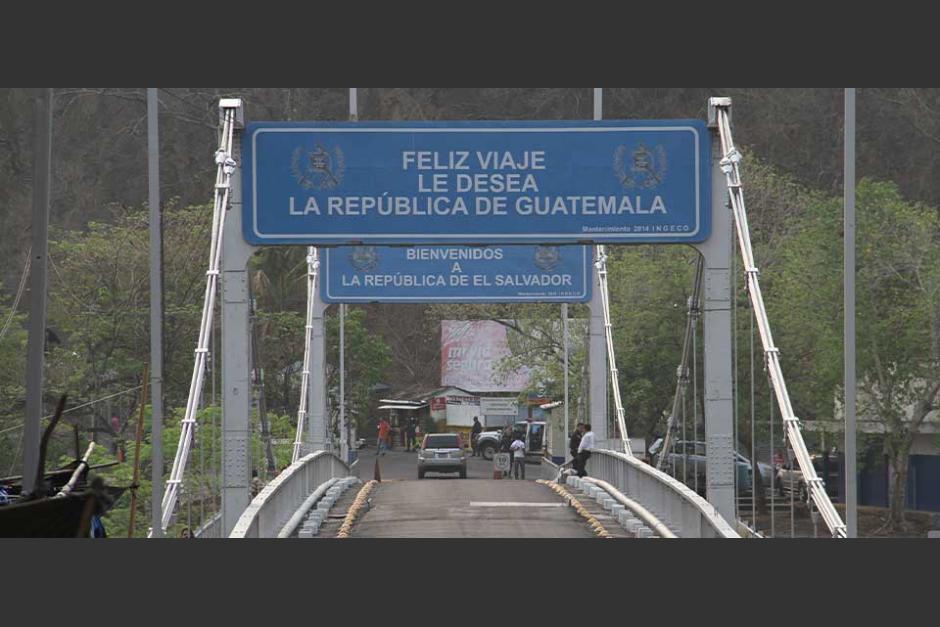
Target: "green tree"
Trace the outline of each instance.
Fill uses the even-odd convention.
[[[934,208],[904,200],[895,184],[863,180],[857,187],[857,365],[860,417],[880,423],[885,432],[884,447],[893,471],[889,528],[903,528],[910,447],[929,413],[940,408],[940,221]],[[785,373],[797,373],[793,396],[801,401],[800,409],[815,416],[840,418],[841,412],[834,399],[841,398],[842,320],[842,200],[832,198],[816,202],[808,206],[799,230],[781,252],[783,260],[773,279],[774,304],[771,308],[771,319],[780,323]]]
[[[373,389],[383,378],[391,362],[390,350],[382,338],[370,332],[365,325],[365,310],[355,307],[347,307],[344,332],[345,346],[344,352],[346,373],[345,380],[346,412],[347,420],[353,421],[360,432],[369,425],[368,418],[373,405]],[[327,362],[327,387],[332,398],[331,411],[334,434],[338,435],[337,421],[338,417],[339,369],[339,316],[337,308],[326,320]]]

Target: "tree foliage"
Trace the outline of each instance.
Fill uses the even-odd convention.
[[[896,185],[863,179],[857,188],[857,315],[856,328],[860,418],[879,422],[885,430],[885,450],[895,473],[892,488],[892,522],[902,524],[909,451],[914,438],[929,413],[940,408],[940,221],[934,208],[904,200]],[[782,325],[780,345],[786,347],[785,371],[794,373],[792,392],[804,417],[841,418],[841,411],[834,402],[842,385],[842,272],[843,232],[841,202],[837,199],[822,199],[809,205],[798,229],[781,252],[783,260],[773,279],[775,299],[770,315]]]

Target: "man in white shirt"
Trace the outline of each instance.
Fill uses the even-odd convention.
[[[595,448],[595,435],[591,429],[591,424],[587,423],[582,426],[583,433],[578,450],[577,465],[578,476],[583,477],[587,475],[586,470],[586,464],[591,455],[591,451]]]
[[[511,443],[510,447],[513,457],[513,470],[515,479],[520,479],[520,470],[521,472],[521,479],[525,480],[525,443],[518,434],[515,440]]]

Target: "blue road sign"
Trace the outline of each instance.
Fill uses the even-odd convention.
[[[260,122],[248,124],[243,145],[244,235],[253,244],[355,245],[360,244],[537,244],[701,242],[708,237],[710,210],[710,141],[706,125],[700,120],[607,121],[503,122]]]
[[[320,292],[322,300],[327,303],[384,302],[447,302],[470,303],[514,302],[586,302],[591,298],[592,273],[591,249],[587,246],[512,246],[498,247],[439,246],[390,247],[358,246],[326,249],[321,254]]]

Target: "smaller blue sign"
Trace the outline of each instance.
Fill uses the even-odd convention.
[[[320,292],[322,300],[327,303],[394,302],[432,303],[437,302],[478,303],[516,302],[586,302],[591,298],[592,260],[590,246],[507,246],[503,247],[435,246],[395,247],[360,246],[325,249],[321,254]]]

